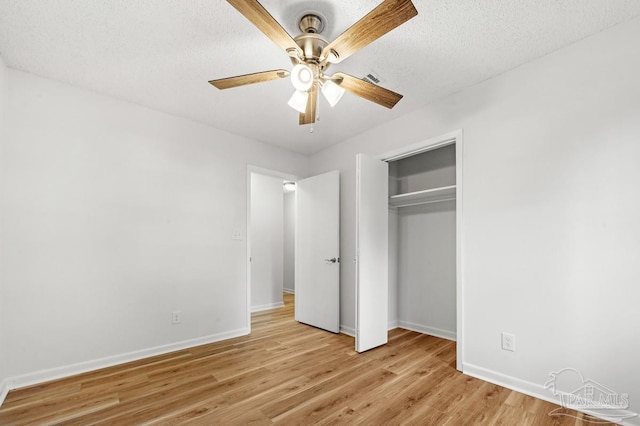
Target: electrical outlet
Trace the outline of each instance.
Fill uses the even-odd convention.
[[[502,348],[503,350],[515,352],[515,336],[512,334],[503,332],[502,335]]]
[[[172,316],[172,323],[173,325],[180,324],[181,322],[181,312],[179,311],[173,311]]]

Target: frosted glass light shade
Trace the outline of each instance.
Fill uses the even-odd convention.
[[[307,92],[303,91],[296,90],[288,102],[288,105],[295,109],[301,113],[306,113],[306,107],[309,95]]]
[[[321,91],[325,98],[327,100],[331,107],[334,107],[340,100],[344,94],[345,90],[338,85],[331,81],[328,80],[323,83]]]
[[[314,77],[313,70],[309,66],[302,64],[296,64],[292,69],[290,75],[291,80],[294,87],[299,91],[305,91],[309,90],[312,86],[314,82]]]

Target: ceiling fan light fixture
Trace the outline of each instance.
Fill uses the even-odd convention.
[[[293,85],[296,89],[296,90],[305,92],[311,88],[314,82],[314,73],[312,69],[308,65],[302,64],[296,64],[291,71],[290,77]]]
[[[309,94],[305,91],[296,90],[293,94],[287,104],[301,113],[305,113]]]
[[[345,90],[337,84],[330,80],[326,80],[322,85],[321,91],[323,95],[330,105],[333,108],[340,100],[344,94]]]

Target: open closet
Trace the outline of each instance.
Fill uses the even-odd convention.
[[[462,311],[463,281],[461,274],[462,242],[462,129],[384,154],[376,158],[360,153],[356,155],[356,291],[355,322],[356,352],[362,352],[387,343],[389,329],[399,327],[456,341],[457,368],[462,371],[463,323]]]
[[[449,145],[389,161],[389,217],[389,309],[388,314],[389,328],[399,327],[452,340],[456,339],[456,145]]]

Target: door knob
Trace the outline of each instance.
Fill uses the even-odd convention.
[[[330,263],[334,263],[339,262],[339,258],[334,257],[334,258],[329,259],[325,259],[324,258],[325,262]]]

